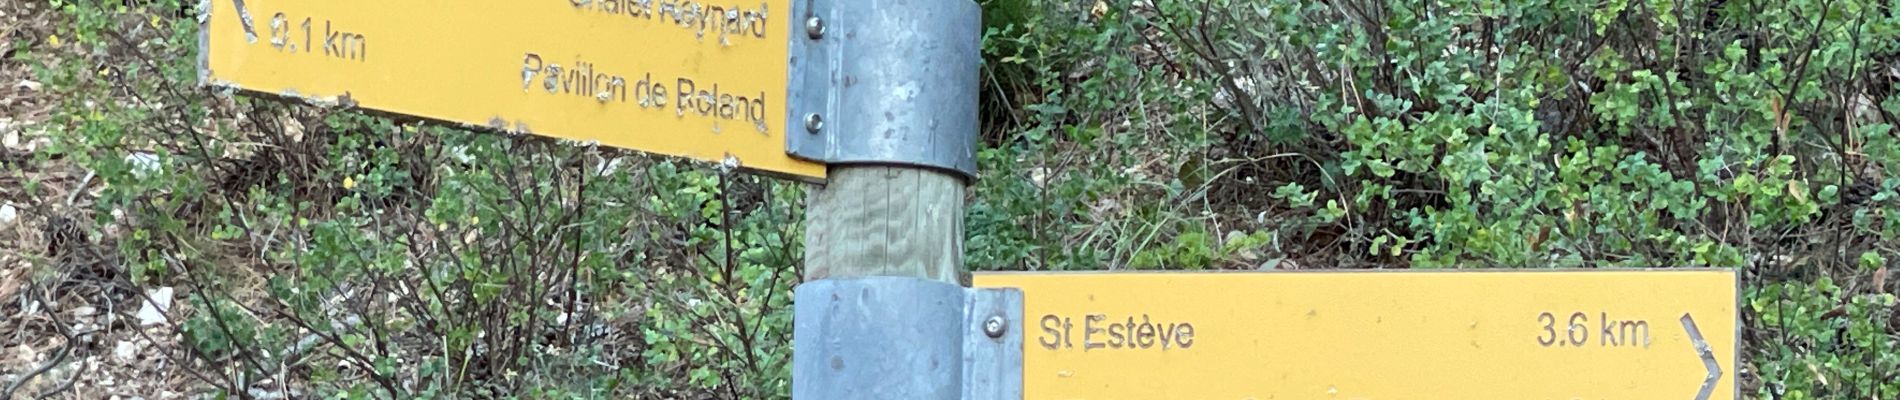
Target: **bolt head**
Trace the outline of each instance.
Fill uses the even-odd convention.
[[[984,322],[984,330],[987,335],[992,338],[1001,338],[1007,331],[1007,322],[1002,316],[991,316]]]
[[[806,19],[805,24],[806,31],[811,39],[815,40],[823,38],[826,29],[824,22],[821,18],[814,16]]]
[[[824,123],[823,118],[820,114],[812,113],[805,116],[805,127],[809,133],[815,134],[820,132],[823,128]]]

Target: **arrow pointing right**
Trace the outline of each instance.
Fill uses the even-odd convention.
[[[1703,362],[1708,373],[1703,382],[1695,400],[1708,400],[1722,375],[1722,371],[1713,353],[1712,349],[1702,335],[1690,314],[1686,313],[1681,318],[1682,325],[1688,334],[1697,353]]]

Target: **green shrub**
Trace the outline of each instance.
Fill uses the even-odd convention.
[[[62,101],[46,125],[55,141],[45,155],[96,172],[102,190],[80,213],[119,250],[133,286],[179,286],[186,304],[170,323],[184,336],[187,374],[225,396],[256,396],[256,391],[322,398],[617,398],[666,396],[748,398],[789,395],[790,288],[796,284],[801,186],[564,141],[473,132],[337,109],[265,101],[196,86],[197,33],[192,5],[171,1],[131,5],[54,2],[63,23],[55,62],[39,66],[38,76]]]
[[[1757,373],[1767,385],[1756,394],[1760,397],[1785,399],[1870,398],[1900,392],[1900,382],[1892,378],[1900,368],[1900,357],[1894,357],[1895,345],[1892,335],[1894,296],[1890,294],[1868,295],[1851,295],[1824,276],[1812,283],[1794,282],[1765,285],[1752,289],[1747,295],[1758,334],[1772,336],[1775,340],[1762,340],[1749,360],[1760,369]]]
[[[1900,115],[1900,19],[1884,1],[1832,0],[1757,2],[1679,0],[1594,2],[1561,0],[1335,1],[1130,0],[1083,3],[1029,1],[1029,18],[1014,29],[993,27],[986,47],[992,69],[1016,65],[1029,73],[997,74],[992,92],[1014,92],[1020,110],[984,152],[969,233],[973,269],[1031,269],[1716,267],[1744,269],[1749,304],[1850,304],[1847,314],[1787,313],[1766,324],[1761,307],[1747,308],[1748,391],[1760,396],[1866,397],[1892,357],[1894,337],[1886,323],[1893,285],[1866,278],[1889,267],[1900,245],[1900,153],[1893,127]],[[1790,326],[1859,326],[1856,337]],[[1827,286],[1824,279],[1859,282],[1848,288]]]

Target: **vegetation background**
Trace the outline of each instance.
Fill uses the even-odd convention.
[[[1893,282],[1886,278],[1900,256],[1900,0],[985,0],[982,176],[969,193],[967,263],[974,270],[1287,270],[1329,268],[1613,268],[1689,266],[1737,269],[1745,279],[1742,392],[1763,399],[1890,399],[1900,395]],[[783,398],[789,394],[789,289],[799,281],[803,186],[693,164],[542,138],[468,132],[340,109],[262,101],[196,86],[197,2],[177,0],[0,0],[0,300],[0,398]]]

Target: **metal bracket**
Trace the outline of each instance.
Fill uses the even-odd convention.
[[[830,164],[893,164],[937,168],[973,180],[976,175],[975,155],[980,68],[981,8],[971,0],[792,0],[790,30],[788,120],[804,128],[787,131],[787,151],[792,157]]]
[[[952,284],[916,278],[872,277],[844,279],[829,279],[807,282],[795,288],[793,372],[793,399],[1021,400],[1022,396],[1022,292],[1016,289],[971,289]]]

